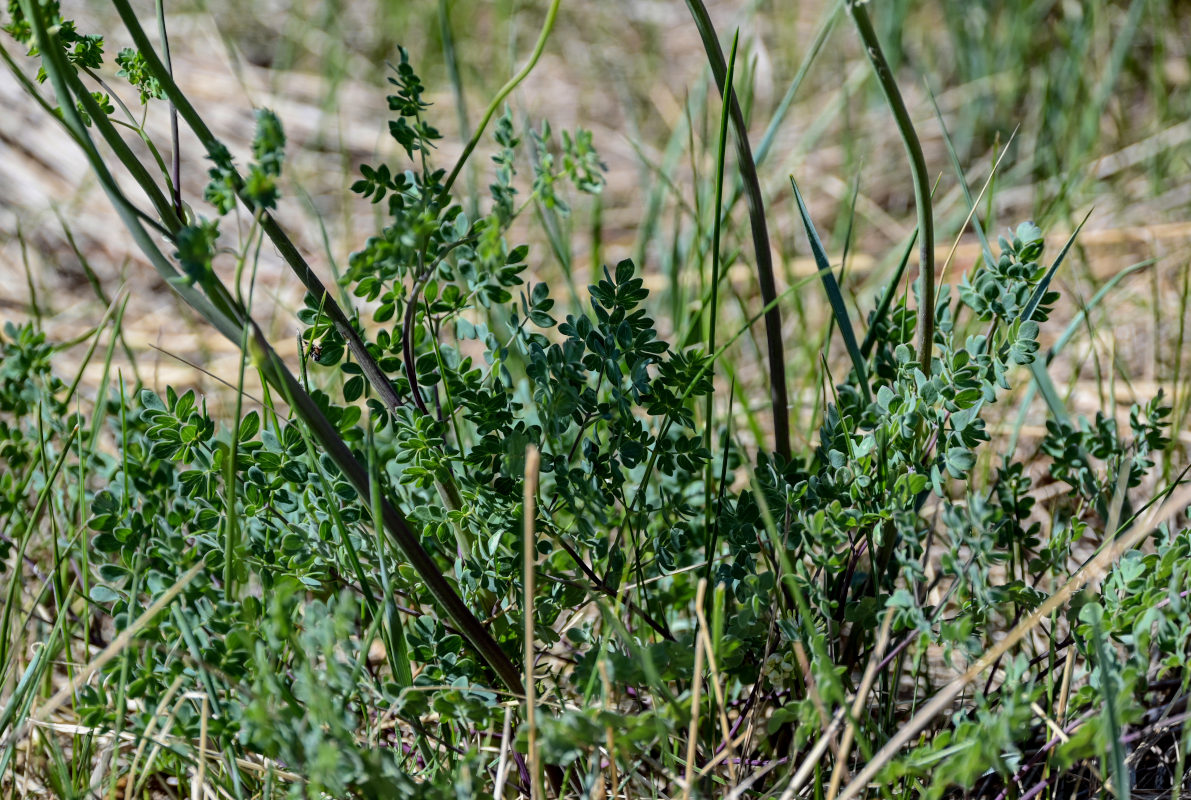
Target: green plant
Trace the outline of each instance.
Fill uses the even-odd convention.
[[[270,213],[281,200],[286,139],[278,115],[261,109],[250,160],[243,172],[178,87],[125,0],[113,3],[135,45],[115,61],[143,103],[168,99],[212,160],[204,199],[220,216],[209,221],[172,200],[177,180],[157,157],[155,173],[134,155],[114,122],[115,107],[85,84],[102,65],[102,39],[78,34],[53,3],[13,0],[5,30],[32,49],[58,101],[57,118],[84,153],[145,255],[185,301],[242,351],[235,415],[217,420],[193,391],[125,387],[98,402],[87,438],[74,389],[52,375],[53,348],[34,325],[6,327],[0,389],[0,490],[6,522],[0,557],[25,556],[43,512],[74,522],[71,537],[52,536],[52,568],[30,609],[52,592],[57,616],[43,647],[71,656],[71,633],[101,639],[100,679],[67,684],[72,714],[86,730],[67,749],[45,736],[39,751],[60,794],[83,794],[82,765],[107,758],[106,792],[127,769],[130,795],[156,774],[239,798],[498,794],[503,789],[577,797],[605,791],[798,793],[812,780],[830,796],[940,797],[1053,784],[1056,797],[1099,762],[1099,786],[1129,792],[1125,726],[1150,724],[1159,690],[1187,702],[1186,530],[1175,530],[1188,497],[1153,485],[1154,455],[1170,445],[1162,397],[1133,410],[1130,440],[1110,420],[1051,419],[1041,449],[1071,492],[1040,510],[1024,463],[993,444],[989,418],[1027,369],[1057,411],[1038,337],[1060,297],[1050,286],[1071,242],[1046,265],[1043,230],[1023,222],[990,248],[975,217],[984,253],[955,291],[934,287],[932,213],[919,146],[864,9],[851,9],[913,159],[924,268],[914,293],[898,290],[910,249],[859,331],[799,187],[793,196],[848,362],[825,387],[816,448],[796,453],[784,442],[784,405],[774,410],[774,447],[750,452],[712,402],[735,343],[783,301],[757,255],[762,303],[730,337],[718,339],[725,201],[728,122],[736,133],[755,253],[768,248],[763,208],[735,88],[736,44],[725,62],[702,3],[691,3],[721,95],[703,337],[693,327],[667,342],[633,260],[602,268],[581,305],[563,309],[545,282],[531,282],[532,248],[509,241],[529,209],[568,215],[572,193],[599,193],[603,166],[587,132],[519,131],[500,105],[541,54],[559,4],[552,4],[530,62],[501,91],[450,171],[436,165],[434,110],[406,51],[390,69],[389,127],[401,164],[364,165],[351,190],[381,210],[382,226],[351,257],[335,291],[327,290]],[[252,254],[267,237],[305,287],[296,375],[252,319]],[[1,709],[0,764],[28,745],[34,687],[52,673],[42,655],[29,662]],[[489,196],[467,208],[451,190],[492,123]],[[1070,595],[1092,578],[1077,566],[1077,541],[1097,531],[1106,549],[1088,563],[1108,572],[1100,599]],[[151,750],[96,752],[92,733],[115,731]],[[784,356],[769,338],[772,397],[785,396]],[[4,630],[25,605],[19,581],[8,583]],[[244,374],[253,368],[266,391],[244,412]],[[3,50],[26,91],[50,110],[54,106]],[[137,183],[154,210],[138,208],[114,171]],[[238,242],[221,234],[220,218],[245,220]],[[6,637],[0,657],[5,683],[17,675]],[[1149,536],[1156,551],[1110,555]],[[955,699],[988,668],[985,691]],[[941,666],[962,674],[941,687],[931,671]],[[1057,722],[1038,718],[1044,700],[1061,707]],[[220,279],[222,261],[236,262],[231,285]],[[1047,723],[1072,728],[1052,743]]]

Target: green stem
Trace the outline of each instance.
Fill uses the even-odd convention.
[[[922,148],[895,80],[881,49],[878,38],[862,2],[849,0],[848,6],[880,85],[890,106],[911,163],[917,212],[920,250],[920,298],[918,334],[918,354],[924,374],[929,378],[932,371],[931,357],[934,334],[935,288],[933,215],[929,182]]]
[[[535,46],[528,61],[498,92],[489,105],[455,165],[442,187],[442,194],[446,195],[450,190],[466,162],[482,137],[487,126],[503,101],[531,72],[539,60],[554,25],[561,0],[552,0]]]
[[[729,112],[739,35],[738,30],[733,38],[728,65],[722,104],[716,163],[714,215],[712,234],[712,276],[709,309],[704,321],[707,326],[708,353],[715,352],[718,303],[718,292],[720,277],[720,251],[722,227],[721,217]],[[705,519],[708,536],[706,555],[709,565],[713,556],[713,510],[711,499],[713,488],[713,460],[709,459],[706,470],[705,491]],[[705,445],[710,454],[712,448],[713,406],[714,392],[709,392],[705,402]]]

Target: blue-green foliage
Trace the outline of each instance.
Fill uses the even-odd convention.
[[[696,660],[690,610],[703,571],[726,588],[714,679],[734,698],[763,696],[772,756],[786,743],[801,749],[821,730],[823,708],[844,704],[886,609],[893,609],[893,635],[968,661],[985,651],[1004,622],[1033,610],[1071,569],[1075,546],[1098,515],[1123,529],[1135,521],[1132,497],[1169,441],[1162,397],[1133,409],[1128,438],[1111,418],[1049,423],[1042,447],[1055,478],[1069,486],[1044,535],[1024,465],[1003,453],[984,481],[981,450],[991,440],[985,414],[1037,356],[1039,331],[1053,304],[1040,228],[1027,222],[999,241],[1000,253],[937,298],[930,370],[913,345],[919,314],[906,299],[869,318],[871,358],[830,391],[814,450],[787,460],[760,450],[750,457],[725,436],[712,466],[728,480],[707,492],[712,458],[697,413],[715,386],[716,360],[698,347],[675,347],[658,333],[639,266],[627,260],[602,270],[583,308],[559,309],[546,283],[531,281],[534,253],[508,237],[526,207],[570,213],[569,192],[600,192],[603,167],[588,132],[529,131],[531,178],[517,182],[525,153],[509,112],[496,119],[489,195],[474,219],[444,187],[424,88],[403,49],[393,71],[389,131],[408,163],[364,165],[351,189],[386,214],[382,228],[351,255],[340,287],[357,302],[345,313],[376,370],[364,369],[321,303],[309,295],[298,315],[310,397],[360,463],[373,465],[376,484],[410,520],[423,547],[508,655],[524,652],[523,501],[527,446],[542,452],[536,538],[535,643],[555,647],[568,668],[549,675],[560,697],[539,722],[543,757],[558,767],[600,758],[610,726],[622,746],[644,755],[688,725],[682,702]],[[86,725],[146,729],[151,705],[180,677],[203,688],[213,706],[206,733],[224,753],[261,755],[303,775],[290,795],[388,797],[426,790],[439,768],[394,738],[376,738],[381,715],[398,718],[424,747],[430,719],[462,792],[480,792],[487,757],[474,747],[477,731],[500,729],[503,714],[492,671],[441,618],[422,578],[380,538],[372,510],[278,398],[229,422],[214,419],[194,391],[140,389],[99,408],[100,432],[117,446],[78,451],[90,477],[75,490],[86,499],[89,602],[120,631],[199,562],[206,566],[104,677],[78,688],[76,710]],[[1163,530],[1154,554],[1129,553],[1106,580],[1101,598],[1071,611],[1072,644],[1093,669],[1071,699],[1070,714],[1084,713],[1110,696],[1114,725],[1137,720],[1155,647],[1160,676],[1186,669],[1188,536]],[[1017,654],[1002,664],[998,689],[967,702],[941,729],[887,767],[884,777],[932,799],[988,776],[1012,776],[1041,725],[1031,706],[1044,695],[1032,662]],[[49,369],[54,349],[33,326],[7,326],[0,340],[0,519],[14,521],[0,541],[0,566],[30,529],[26,494],[79,418],[68,411],[65,386]],[[286,138],[276,115],[260,111],[247,177],[241,182],[228,149],[216,147],[205,198],[222,217],[244,202],[256,213],[277,205]],[[219,220],[187,219],[171,237],[186,280],[215,286]],[[76,33],[52,1],[41,6],[76,68],[98,67],[103,41]],[[630,711],[587,704],[602,668],[618,686],[651,689],[653,704]],[[1107,752],[1109,727],[1097,717],[1057,750],[1062,764]],[[125,49],[115,60],[144,103],[161,96],[161,85],[139,53]],[[173,716],[176,735],[197,741],[204,720],[189,702]],[[393,671],[368,662],[374,639],[410,662]],[[8,32],[27,45],[33,36],[16,0],[10,0]],[[927,556],[942,551],[933,571],[949,587],[946,601],[933,595]],[[137,708],[116,721],[115,675]],[[892,701],[885,719],[860,720],[880,739],[895,722]],[[756,481],[737,491],[734,472],[749,462]],[[168,752],[163,769],[189,770],[181,754]],[[883,691],[895,693],[904,663],[899,659]],[[1117,660],[1103,637],[1130,648]]]

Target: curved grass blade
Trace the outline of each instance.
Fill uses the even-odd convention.
[[[1079,330],[1083,328],[1083,322],[1085,318],[1121,280],[1137,271],[1155,264],[1157,259],[1150,258],[1134,264],[1120,271],[1105,283],[1071,321],[1068,326],[1047,352],[1045,362],[1049,365],[1061,350]]]
[[[902,138],[910,164],[914,187],[920,242],[920,263],[919,278],[920,290],[917,356],[923,373],[929,378],[931,374],[935,321],[935,295],[934,226],[931,193],[922,147],[899,89],[883,53],[879,40],[863,3],[849,0],[847,5]]]
[[[554,26],[561,0],[553,0],[548,8],[537,40],[529,58],[522,68],[502,86],[490,103],[455,165],[443,184],[442,191],[444,195],[448,193],[483,135],[492,118],[509,94],[527,77],[537,64],[545,48],[546,43]]]

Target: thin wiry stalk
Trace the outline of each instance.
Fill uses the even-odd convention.
[[[895,80],[882,52],[878,38],[863,4],[854,0],[849,0],[848,6],[878,80],[893,114],[911,163],[917,212],[920,250],[920,298],[917,348],[922,370],[928,378],[932,374],[931,356],[934,334],[935,289],[933,212],[927,170],[921,145]]]
[[[561,0],[553,0],[548,10],[534,48],[527,62],[497,93],[487,108],[484,115],[476,128],[451,172],[444,183],[442,190],[444,195],[449,192],[465,164],[477,145],[487,126],[507,96],[526,78],[536,65],[542,53],[555,21]]]
[[[171,101],[169,106],[171,130],[171,166],[172,198],[176,215],[181,220],[185,220],[181,189],[181,162],[178,111]],[[164,0],[157,0],[156,9],[164,63],[166,69],[173,75],[171,58],[165,18]]]
[[[706,309],[704,323],[707,327],[707,342],[708,352],[714,352],[716,344],[716,334],[718,311],[718,297],[721,268],[720,249],[722,228],[720,210],[722,206],[726,147],[728,134],[729,94],[732,90],[739,35],[738,30],[733,38],[725,83],[727,90],[723,94],[716,163],[715,182],[715,194],[712,243],[712,278],[710,290],[710,302]],[[715,531],[711,498],[713,489],[713,464],[710,458],[706,467],[705,494],[705,518],[708,531]],[[713,410],[714,391],[707,394],[705,410],[705,429],[704,442],[710,454],[712,446]],[[709,562],[713,555],[715,535],[710,533],[705,556]]]
[[[720,93],[729,97],[731,122],[736,133],[737,161],[745,191],[755,252],[759,288],[766,308],[765,321],[775,444],[775,450],[784,460],[790,458],[789,414],[781,312],[775,300],[777,296],[764,204],[744,117],[735,92],[726,87],[727,65],[708,12],[702,0],[688,0],[687,4],[696,24]],[[723,213],[717,206],[715,214]]]

